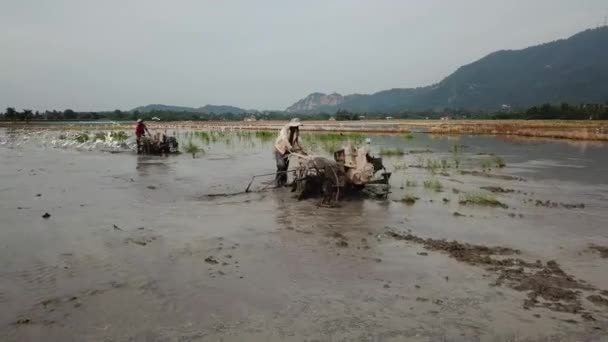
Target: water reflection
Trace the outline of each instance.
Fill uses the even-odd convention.
[[[168,175],[171,171],[171,165],[169,156],[153,156],[137,155],[136,160],[136,168],[138,176],[161,175]]]

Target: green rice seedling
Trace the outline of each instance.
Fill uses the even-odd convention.
[[[478,193],[474,194],[464,194],[460,199],[460,205],[470,205],[485,206],[507,208],[509,207],[496,199],[493,195],[485,193]]]
[[[320,144],[323,150],[331,154],[341,149],[343,144],[339,141],[333,141],[329,140],[327,141],[321,141]]]
[[[430,190],[437,192],[441,192],[443,189],[443,185],[438,180],[434,179],[429,179],[431,180],[425,180],[423,184],[425,189]]]
[[[263,142],[271,141],[275,139],[276,135],[277,134],[270,131],[255,131],[255,137],[259,139]]]
[[[449,168],[448,161],[444,159],[442,159],[441,162],[441,168],[444,170],[448,168]]]
[[[480,166],[483,170],[490,169],[492,168],[493,164],[492,160],[488,158],[484,158],[480,160]]]
[[[209,144],[211,140],[211,137],[209,133],[205,131],[199,131],[197,132],[193,132],[193,135],[205,144]]]
[[[441,167],[441,163],[438,161],[431,159],[427,159],[425,168],[432,174],[436,174],[438,169]]]
[[[380,150],[379,154],[382,156],[387,157],[401,156],[405,155],[405,153],[403,149],[399,147],[391,149],[382,147]]]
[[[358,142],[363,140],[363,135],[359,133],[314,133],[310,134],[317,140],[322,141],[334,140],[335,141],[343,141],[350,140],[354,142]]]
[[[75,138],[76,141],[80,143],[83,143],[88,141],[89,139],[89,135],[86,133],[78,133]]]
[[[403,136],[405,140],[410,140],[414,139],[414,138],[413,134],[409,133],[407,133]]]
[[[502,157],[496,154],[492,154],[491,157],[491,159],[493,163],[496,167],[501,168],[505,167],[506,165]]]
[[[122,131],[114,131],[110,133],[110,136],[113,140],[121,142],[127,140],[128,138],[128,136],[126,132]]]
[[[64,133],[60,133],[62,134],[59,134],[57,138],[60,140],[66,140],[67,138],[67,137]]]
[[[418,185],[416,181],[414,181],[406,180],[406,187],[417,187]]]
[[[196,155],[200,152],[204,153],[204,150],[195,144],[193,142],[191,138],[186,145],[184,147],[185,152],[191,154],[193,158],[196,158]]]
[[[460,158],[455,157],[453,160],[453,164],[455,169],[459,169],[461,161],[460,162]]]
[[[404,162],[398,162],[400,163],[396,163],[393,165],[393,169],[396,171],[405,170],[407,169],[407,164]]]
[[[463,150],[466,146],[461,144],[454,144],[450,149],[450,151],[454,154],[461,154]]]
[[[97,132],[96,134],[95,132],[94,139],[92,139],[96,141],[98,140],[105,141],[106,139],[106,134],[103,132]]]

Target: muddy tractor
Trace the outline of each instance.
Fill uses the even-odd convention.
[[[150,137],[146,136],[141,137],[137,141],[137,154],[149,154],[153,155],[164,154],[179,153],[179,145],[175,137],[157,133]]]
[[[292,191],[296,193],[298,199],[302,199],[319,196],[323,198],[322,205],[331,206],[343,198],[365,194],[385,199],[389,192],[389,181],[391,173],[386,171],[381,159],[371,156],[367,147],[354,147],[347,145],[342,149],[335,152],[333,160],[318,156],[311,156],[294,153],[291,157],[297,159],[298,165],[295,169],[295,176],[292,186]],[[375,175],[382,170],[380,176]]]

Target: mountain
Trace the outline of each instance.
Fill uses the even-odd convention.
[[[341,109],[357,112],[385,112],[409,110],[441,110],[445,107],[490,110],[498,109],[505,105],[516,107],[527,107],[544,103],[608,103],[608,26],[598,28],[584,31],[569,38],[518,50],[501,50],[460,68],[437,84],[418,88],[398,88],[367,95],[347,95],[314,93],[288,107],[286,111],[299,113],[334,112]]]
[[[294,104],[286,109],[286,112],[293,113],[312,111],[323,109],[324,106],[329,108],[339,106],[344,102],[344,98],[341,94],[333,93],[328,95],[321,93],[312,93],[303,99],[299,100]]]
[[[202,107],[196,108],[193,107],[175,106],[159,104],[149,104],[151,105],[141,106],[133,109],[132,112],[137,111],[143,113],[147,113],[155,111],[174,112],[188,112],[195,113],[218,114],[227,114],[225,113],[239,114],[248,113],[254,111],[247,110],[240,108],[232,106],[220,105],[206,105]]]

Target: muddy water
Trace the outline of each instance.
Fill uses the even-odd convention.
[[[587,291],[580,294],[582,304],[595,321],[587,321],[579,315],[540,308],[523,309],[526,293],[504,286],[492,286],[498,274],[478,266],[463,263],[439,251],[425,250],[423,245],[391,238],[387,231],[407,231],[425,238],[444,238],[482,245],[501,246],[522,250],[519,257],[530,262],[556,260],[565,272],[588,283],[599,291],[608,289],[608,262],[588,244],[608,246],[608,158],[608,144],[576,144],[563,141],[505,139],[486,136],[437,137],[414,133],[412,140],[399,136],[370,135],[372,151],[400,147],[408,154],[384,159],[392,174],[392,192],[386,201],[371,199],[343,202],[339,208],[318,208],[318,200],[296,202],[287,190],[264,189],[267,178],[254,183],[254,193],[214,198],[207,194],[242,192],[253,175],[274,171],[268,138],[222,132],[209,141],[184,130],[177,133],[182,145],[191,139],[206,150],[199,156],[140,157],[131,153],[105,153],[88,145],[63,147],[50,143],[60,132],[1,132],[0,136],[0,339],[9,341],[66,340],[202,341],[367,340],[377,341],[564,340],[603,340],[608,328],[608,307],[586,301]],[[490,194],[485,186],[500,187],[509,192],[492,194],[508,209],[458,204],[465,194]],[[424,180],[435,180],[443,186],[440,192],[424,187]],[[494,152],[504,160],[504,169],[489,164]],[[406,195],[420,198],[411,206],[399,201]],[[446,167],[416,167],[444,160]],[[317,153],[328,154],[320,142]],[[585,208],[563,206],[583,203]]]

